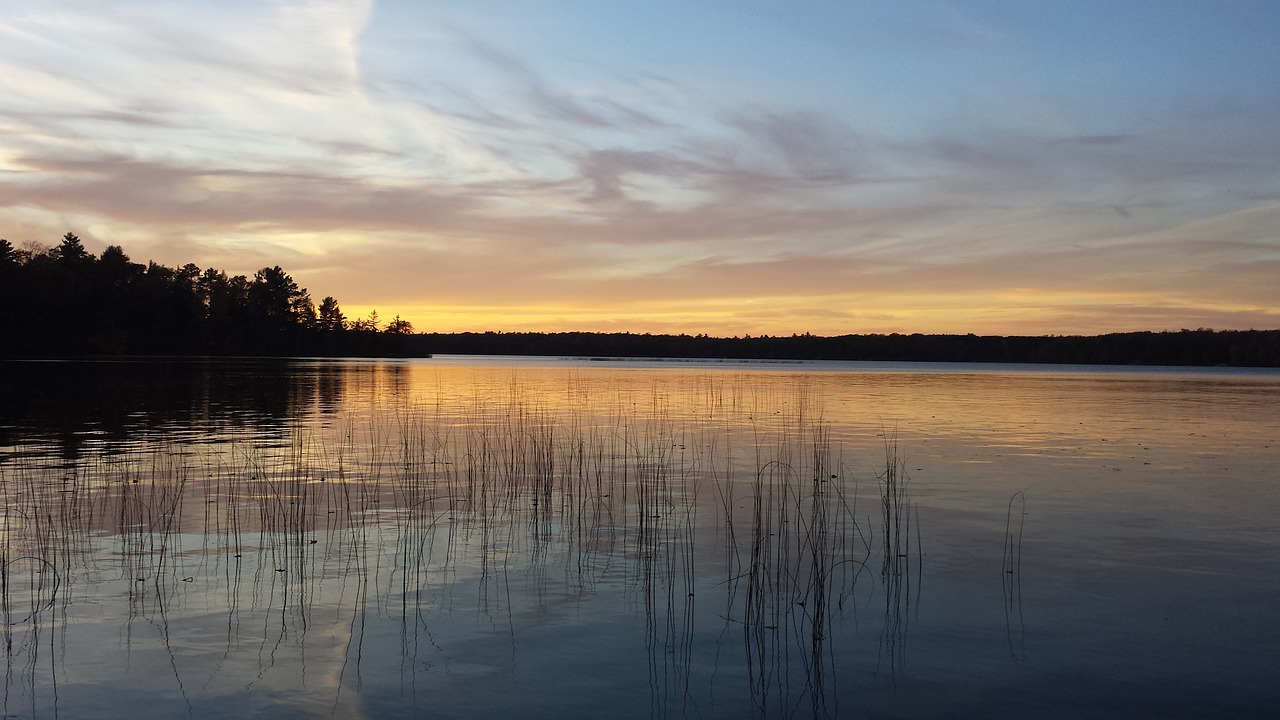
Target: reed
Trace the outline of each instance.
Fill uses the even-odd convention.
[[[170,637],[176,610],[197,602],[226,618],[223,658],[201,683],[208,687],[222,668],[249,661],[253,684],[282,671],[282,657],[304,658],[336,637],[345,639],[331,707],[336,709],[365,684],[371,628],[386,619],[399,625],[400,684],[414,703],[427,700],[427,669],[465,651],[439,640],[448,614],[460,609],[517,639],[520,608],[537,614],[620,588],[643,614],[651,702],[660,714],[698,712],[699,624],[718,617],[740,640],[740,654],[726,666],[744,668],[741,679],[759,715],[833,717],[839,713],[834,635],[874,552],[873,528],[857,519],[857,483],[832,425],[823,420],[821,399],[802,386],[787,394],[711,379],[688,390],[624,388],[603,399],[571,377],[561,399],[537,395],[513,380],[502,395],[478,395],[468,404],[406,398],[345,417],[298,415],[278,431],[195,445],[162,436],[103,462],[77,461],[62,483],[52,483],[45,468],[18,466],[0,481],[6,492],[0,592],[11,659],[14,628],[32,624],[87,583],[127,585],[129,617],[157,628],[185,697],[188,672]],[[910,596],[913,510],[896,438],[888,440],[879,481],[881,574],[886,602],[885,648],[900,667]],[[105,556],[96,537],[110,538],[121,566],[114,581],[95,577]]]
[[[1016,659],[1023,655],[1025,636],[1021,588],[1022,582],[1021,577],[1023,534],[1026,515],[1026,503],[1024,491],[1019,490],[1010,497],[1007,508],[1002,558],[1002,571],[1001,575],[1006,625],[1006,633],[1010,655]]]
[[[881,657],[887,661],[890,673],[895,676],[904,670],[914,591],[918,591],[922,551],[919,544],[919,529],[916,523],[916,545],[912,545],[913,506],[909,491],[910,478],[906,471],[898,445],[897,435],[895,431],[884,433],[885,469],[879,477],[881,508],[882,565],[881,574],[885,589],[884,623],[881,638]],[[914,583],[911,577],[913,549],[916,554],[917,577]]]

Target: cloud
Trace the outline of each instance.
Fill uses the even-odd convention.
[[[236,230],[250,225],[266,231],[325,231],[358,226],[369,230],[446,229],[459,223],[459,215],[474,203],[468,199],[422,188],[379,187],[340,177],[294,173],[182,167],[113,157],[91,159],[21,158],[21,162],[35,178],[30,182],[0,182],[5,189],[3,205],[54,208],[69,206],[120,222],[209,232],[221,228]]]
[[[474,35],[466,35],[469,51],[476,57],[497,68],[518,86],[518,90],[528,102],[527,108],[544,119],[593,128],[609,128],[614,124],[600,114],[570,95],[552,90],[529,65],[502,51]],[[633,118],[644,114],[625,112]]]
[[[1089,135],[1061,138],[1055,138],[1044,142],[1048,145],[1104,146],[1123,144],[1133,136],[1125,134],[1106,134],[1102,135]]]
[[[828,184],[846,184],[857,178],[859,136],[851,129],[840,127],[836,123],[813,112],[793,112],[785,113],[766,110],[754,113],[740,112],[730,119],[730,123],[740,129],[746,136],[742,146],[750,151],[763,152],[779,174],[807,183]]]

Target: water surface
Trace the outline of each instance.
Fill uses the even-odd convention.
[[[1267,716],[1279,705],[1280,493],[1280,374],[1258,371],[831,363],[771,363],[442,357],[419,361],[0,362],[0,482],[4,495],[5,714],[17,717],[1072,717]]]

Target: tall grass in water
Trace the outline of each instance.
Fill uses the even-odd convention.
[[[730,620],[741,623],[749,685],[756,712],[763,716],[796,716],[804,707],[812,717],[833,717],[837,711],[835,688],[827,682],[837,668],[830,640],[834,618],[852,592],[871,550],[856,519],[856,488],[837,447],[832,446],[829,429],[807,395],[798,394],[788,407],[758,407],[751,417],[762,415],[772,421],[757,423],[754,447],[756,470],[747,492],[735,498],[733,480],[727,475],[720,484],[730,536],[730,567],[742,568],[729,579]]]
[[[103,564],[100,537],[110,538],[128,594],[130,616],[157,630],[180,690],[304,680],[308,659],[336,654],[343,658],[327,700],[333,714],[364,687],[367,663],[383,660],[388,648],[371,630],[390,620],[399,626],[399,680],[408,705],[429,701],[437,669],[463,659],[469,648],[451,640],[458,613],[508,635],[513,659],[522,640],[521,616],[548,616],[567,605],[584,609],[595,595],[619,593],[630,605],[595,608],[604,613],[642,610],[650,696],[655,715],[713,713],[717,696],[730,707],[745,690],[759,716],[838,715],[836,630],[878,544],[886,590],[886,647],[900,664],[910,598],[911,507],[895,444],[888,449],[880,484],[882,527],[857,521],[857,485],[832,425],[822,419],[821,399],[806,391],[772,392],[710,379],[691,388],[608,388],[570,377],[564,398],[533,391],[514,379],[503,394],[479,395],[464,403],[399,398],[342,418],[295,416],[284,431],[200,444],[148,441],[125,454],[125,462],[93,466],[73,493],[58,493],[36,469],[6,487],[5,568],[16,558],[38,558],[25,572],[54,578],[29,598],[4,585],[5,615],[21,623],[31,609],[41,618],[57,597],[73,597],[78,583],[102,582],[101,574],[71,572]],[[222,614],[225,646],[212,666],[185,659],[169,634],[186,632],[173,618],[195,605]],[[708,677],[700,622],[717,624],[722,616],[725,636],[739,637],[721,675]]]
[[[1021,584],[1022,542],[1026,513],[1026,504],[1024,491],[1019,490],[1010,497],[1007,510],[1001,574],[1006,624],[1006,633],[1011,657],[1020,658],[1023,654],[1025,630],[1023,614]]]
[[[0,548],[0,612],[3,622],[3,640],[6,660],[3,708],[5,717],[22,706],[36,708],[40,687],[47,684],[56,699],[58,676],[57,665],[42,666],[39,661],[42,649],[51,658],[57,644],[58,628],[53,621],[57,602],[63,594],[65,578],[58,565],[66,557],[68,540],[60,533],[57,518],[62,517],[61,486],[75,481],[71,476],[62,477],[63,483],[44,482],[27,468],[19,467],[16,473],[0,472],[0,487],[4,491],[3,544]]]
[[[916,571],[920,572],[919,529],[916,525],[917,538],[914,547],[912,543],[913,508],[908,489],[909,478],[899,451],[896,432],[885,434],[885,469],[878,479],[880,487],[882,554],[881,576],[885,589],[884,627],[881,638],[882,657],[888,661],[890,672],[896,675],[905,667],[906,645],[910,622],[913,588],[918,589],[918,582],[913,586],[911,575],[913,550],[917,555]]]
[[[131,639],[136,620],[145,616],[167,645],[166,603],[178,593],[175,583],[180,571],[181,505],[186,481],[183,454],[170,445],[158,445],[149,452],[133,451],[97,457],[81,463],[51,462],[37,454],[18,454],[0,472],[0,500],[3,504],[2,546],[0,550],[0,598],[6,661],[4,701],[6,715],[18,700],[37,716],[48,706],[56,715],[64,670],[57,662],[66,654],[67,616],[75,603],[94,600],[95,591],[105,582],[123,589],[126,640]]]

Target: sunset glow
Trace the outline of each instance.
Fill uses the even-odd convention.
[[[1280,4],[1265,0],[1038,3],[936,1],[862,5],[834,2],[777,3],[371,2],[0,2],[0,235],[18,247],[76,232],[90,252],[121,244],[134,261],[219,268],[236,275],[279,264],[317,299],[332,294],[349,317],[400,315],[420,331],[585,331],[752,335],[877,333],[1084,334],[1139,330],[1280,328]]]

